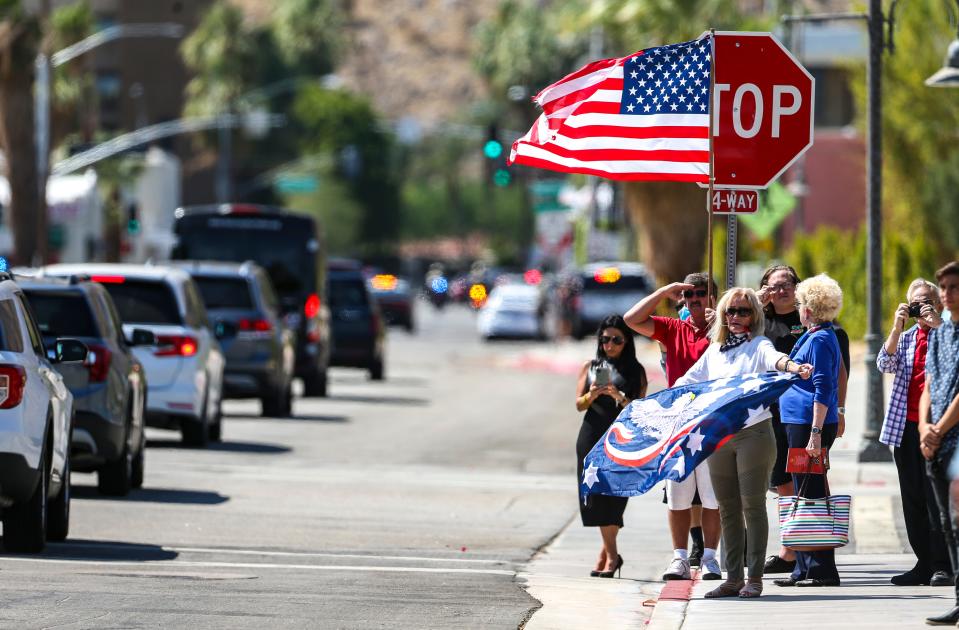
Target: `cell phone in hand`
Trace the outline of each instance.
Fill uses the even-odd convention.
[[[611,369],[609,366],[601,365],[596,368],[596,375],[595,384],[599,387],[603,387],[609,384],[612,379]]]

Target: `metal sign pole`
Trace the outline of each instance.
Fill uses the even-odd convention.
[[[714,126],[717,116],[718,100],[714,95],[716,65],[715,52],[715,29],[710,28],[710,51],[709,98],[713,101],[708,104],[709,114],[709,158],[710,162],[709,173],[709,181],[706,204],[708,216],[707,228],[708,232],[707,237],[708,260],[707,265],[707,307],[712,308],[713,292],[713,202],[715,175],[714,146],[714,139],[715,131]]]
[[[726,266],[726,290],[736,286],[737,243],[738,239],[738,217],[734,214],[728,214],[727,219]]]

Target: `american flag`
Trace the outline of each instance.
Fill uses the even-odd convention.
[[[624,180],[664,180],[708,183],[709,173],[710,42],[708,36],[698,40],[646,49],[625,57],[595,61],[542,90],[533,100],[544,110],[528,133],[512,144],[510,162],[559,171],[589,174]]]

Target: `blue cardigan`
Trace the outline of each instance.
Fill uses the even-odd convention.
[[[811,424],[813,416],[813,403],[818,402],[826,406],[827,410],[824,424],[838,424],[838,389],[839,369],[841,358],[839,344],[831,323],[824,323],[811,333],[807,332],[797,342],[790,357],[794,362],[811,364],[815,367],[811,379],[797,381],[782,396],[779,401],[782,424]]]

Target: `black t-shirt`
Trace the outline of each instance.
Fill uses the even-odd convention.
[[[845,330],[837,322],[833,322],[833,329],[837,337],[838,344],[839,344],[843,362],[848,376],[850,367],[850,360],[849,337]]]
[[[796,342],[805,330],[800,320],[798,310],[784,314],[777,314],[772,308],[765,310],[766,321],[765,336],[771,340],[776,350],[788,355],[793,348]]]

